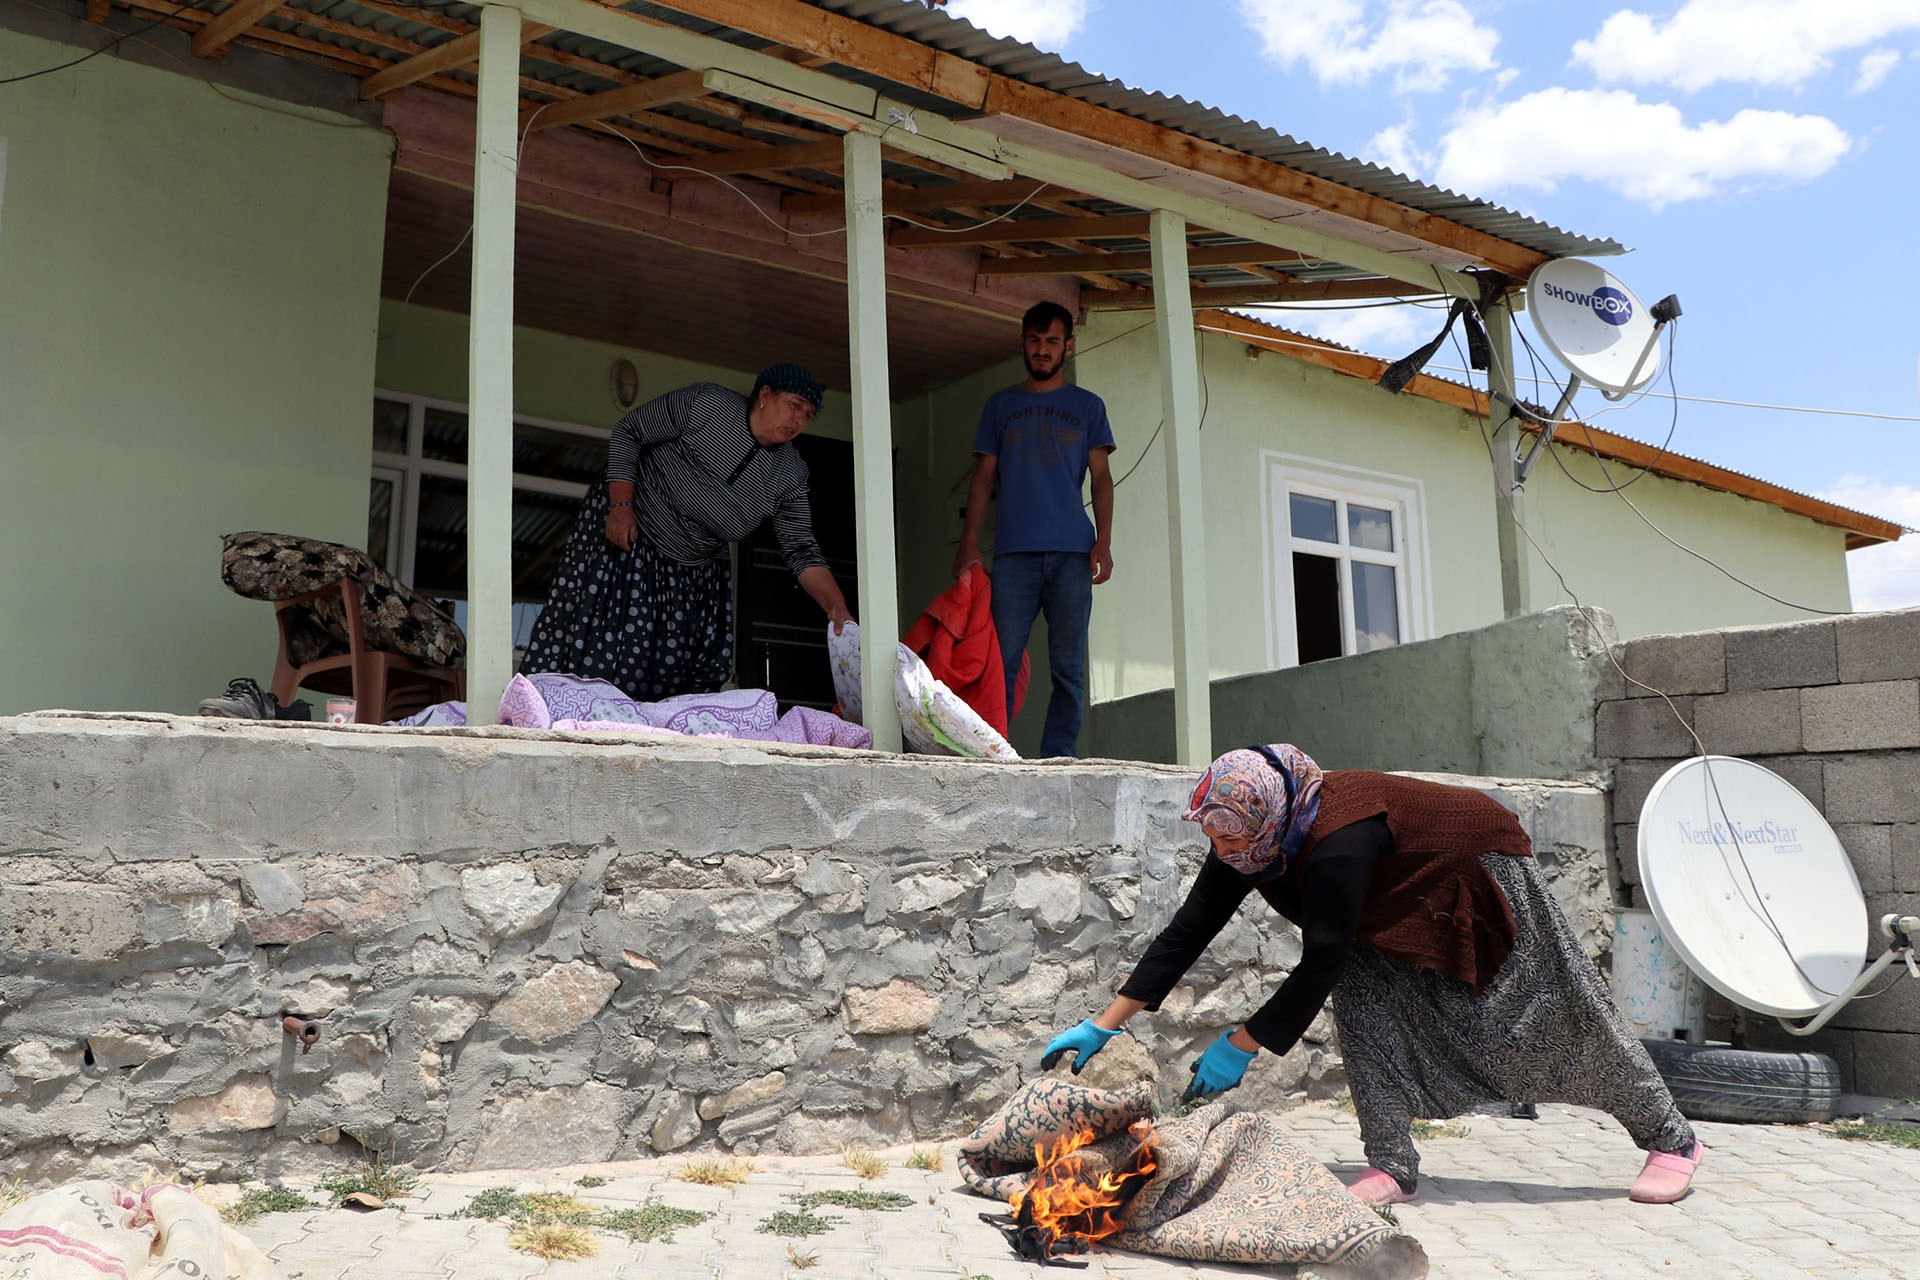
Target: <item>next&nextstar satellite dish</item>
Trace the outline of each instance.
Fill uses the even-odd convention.
[[[1810,1034],[1898,958],[1920,977],[1911,935],[1920,931],[1920,918],[1888,915],[1880,922],[1892,945],[1874,964],[1863,969],[1869,932],[1867,912],[1851,862],[1821,813],[1784,779],[1757,764],[1730,756],[1701,756],[1676,764],[1654,785],[1641,811],[1638,832],[1638,866],[1647,902],[1667,939],[1705,983],[1740,1005],[1777,1017],[1794,1034]],[[1815,1016],[1810,1024],[1796,1027],[1785,1019]]]

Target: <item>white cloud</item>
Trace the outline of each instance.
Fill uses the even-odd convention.
[[[1665,20],[1626,8],[1609,15],[1593,38],[1575,43],[1572,61],[1590,68],[1601,83],[1659,83],[1692,92],[1722,81],[1794,88],[1831,68],[1833,56],[1872,44],[1896,33],[1920,30],[1920,0],[1689,0]]]
[[[1445,309],[1410,305],[1308,308],[1283,310],[1251,310],[1247,313],[1264,322],[1312,335],[1373,355],[1395,359],[1430,339],[1445,321]],[[1457,361],[1436,359],[1435,363],[1453,363]]]
[[[1909,535],[1900,541],[1849,552],[1846,557],[1854,609],[1863,611],[1920,606],[1920,535]],[[1816,496],[1847,507],[1892,520],[1909,527],[1920,527],[1920,487],[1892,483],[1860,475],[1846,475]]]
[[[1823,174],[1854,146],[1847,133],[1827,117],[1748,109],[1723,120],[1690,124],[1672,104],[1643,102],[1625,90],[1571,90],[1555,88],[1529,94],[1511,102],[1472,108],[1457,118],[1442,141],[1436,180],[1445,187],[1474,193],[1522,188],[1552,191],[1573,178],[1595,181],[1654,209],[1752,183],[1803,181]]]
[[[1242,16],[1261,38],[1266,58],[1287,71],[1304,62],[1323,85],[1362,85],[1378,74],[1391,71],[1398,92],[1422,92],[1440,89],[1457,73],[1489,73],[1498,67],[1492,52],[1500,37],[1498,31],[1480,25],[1460,0],[1238,0]]]
[[[1019,40],[1049,51],[1058,51],[1086,25],[1089,0],[1049,0],[1045,3],[1036,3],[1032,0],[950,0],[946,12],[995,35]]]
[[[1902,56],[1898,50],[1876,49],[1861,57],[1855,82],[1851,89],[1854,94],[1865,94],[1879,87],[1887,78]]]
[[[1383,165],[1411,178],[1432,170],[1435,156],[1418,148],[1413,138],[1411,123],[1404,123],[1383,129],[1369,140],[1363,154],[1369,162]]]

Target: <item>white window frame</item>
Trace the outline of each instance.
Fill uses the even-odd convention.
[[[399,535],[391,544],[395,549],[398,566],[392,570],[401,581],[412,587],[415,565],[420,479],[424,474],[467,481],[468,465],[424,457],[424,419],[429,408],[459,413],[470,418],[470,407],[464,403],[375,388],[374,399],[405,403],[409,406],[406,454],[372,451],[372,470],[398,472],[402,478],[397,502]],[[578,499],[586,497],[588,485],[515,473],[512,478],[512,488]],[[528,425],[586,437],[603,443],[609,439],[612,430],[517,414],[513,416],[513,425]]]
[[[1292,556],[1297,551],[1338,559],[1340,568],[1343,656],[1356,653],[1351,564],[1353,560],[1395,566],[1401,645],[1430,637],[1434,630],[1424,484],[1419,479],[1262,449],[1261,465],[1267,595],[1267,650],[1270,670],[1299,666],[1298,641]],[[1294,493],[1389,510],[1394,516],[1397,552],[1388,553],[1291,537],[1289,497]]]

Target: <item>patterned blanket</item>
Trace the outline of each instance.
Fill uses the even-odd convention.
[[[250,1241],[225,1225],[216,1211],[178,1184],[158,1184],[139,1192],[122,1185],[97,1180],[73,1183],[33,1196],[0,1215],[0,1276],[33,1280],[273,1280],[277,1274],[271,1261]]]
[[[1187,1115],[1155,1122],[1157,1169],[1121,1214],[1127,1229],[1100,1245],[1191,1260],[1308,1266],[1329,1280],[1418,1280],[1429,1272],[1422,1247],[1353,1197],[1321,1164],[1288,1139],[1274,1119],[1214,1102]],[[1150,1081],[1112,1092],[1048,1077],[1030,1082],[960,1144],[960,1171],[970,1190],[1004,1202],[1025,1188],[1034,1167],[1034,1148],[1062,1134],[1088,1128],[1102,1136],[1079,1153],[1094,1176],[1129,1156],[1137,1145],[1127,1132],[1130,1123],[1153,1115],[1154,1089]]]

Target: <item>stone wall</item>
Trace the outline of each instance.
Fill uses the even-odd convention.
[[[35,1180],[153,1166],[195,1174],[323,1168],[372,1153],[428,1167],[522,1167],[681,1150],[798,1151],[949,1136],[991,1111],[1030,1074],[1048,1034],[1101,1008],[1144,944],[1170,918],[1204,848],[1178,817],[1192,773],[1153,765],[997,765],[698,740],[623,742],[512,730],[410,731],[55,713],[0,722],[0,1168]],[[1200,1048],[1253,1010],[1299,955],[1295,931],[1250,907],[1167,1004],[1094,1061],[1087,1078],[1118,1082],[1160,1068],[1170,1098]],[[1569,912],[1597,952],[1608,937],[1604,802],[1598,790],[1568,784],[1475,782],[1520,811]],[[1341,1083],[1325,1019],[1290,1056],[1257,1064],[1238,1100],[1268,1108]],[[281,1027],[287,1012],[317,1019],[321,1035],[308,1054]]]
[[[1750,758],[1783,776],[1825,814],[1852,859],[1874,928],[1867,955],[1876,957],[1885,946],[1877,924],[1883,912],[1920,912],[1920,610],[1849,616],[1799,624],[1641,638],[1618,647],[1625,673],[1670,696],[1673,705],[1611,672],[1595,717],[1598,752],[1614,759],[1613,820],[1620,875],[1638,905],[1646,905],[1638,887],[1635,821],[1651,787],[1672,764],[1697,752],[1681,717],[1695,728],[1707,751]],[[1836,1057],[1848,1089],[1894,1099],[1920,1097],[1920,983],[1906,978],[1879,998],[1851,1004],[1812,1038],[1792,1037],[1761,1014],[1741,1019],[1749,1040],[1758,1047],[1820,1050]],[[1731,1017],[1731,1007],[1716,997],[1719,1017]]]
[[[1592,710],[1617,635],[1606,612],[1559,607],[1466,632],[1291,668],[1213,681],[1210,691],[1214,751],[1278,740],[1296,742],[1328,768],[1361,768],[1597,781]],[[1173,697],[1169,690],[1091,706],[1082,740],[1083,752],[1117,758],[1166,761],[1175,757]]]

